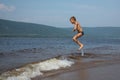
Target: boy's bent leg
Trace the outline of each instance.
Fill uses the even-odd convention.
[[[80,41],[76,40],[82,35],[78,34],[73,37],[73,41],[74,41],[80,46],[79,51],[82,47],[83,49],[83,45],[84,44],[80,43]]]
[[[83,34],[79,33],[77,34],[73,37],[73,41],[78,42],[78,40],[77,40],[80,36],[81,38],[81,35]]]
[[[84,45],[78,40],[77,41],[77,42],[79,45],[80,46],[79,49],[80,51],[82,49]],[[77,38],[81,37],[82,35],[82,33],[78,33],[77,36]]]

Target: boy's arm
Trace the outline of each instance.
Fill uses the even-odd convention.
[[[77,24],[75,24],[73,30],[73,32],[77,30]]]

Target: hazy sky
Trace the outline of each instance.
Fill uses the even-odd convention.
[[[78,20],[81,24],[82,26],[86,27],[109,26],[113,26],[120,27],[120,0],[0,0],[0,19],[7,19],[17,21],[31,22],[33,23],[44,24],[59,27],[70,27],[72,26],[69,21],[69,18],[74,15]]]

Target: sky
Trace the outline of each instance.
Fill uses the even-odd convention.
[[[69,18],[72,16],[75,16],[79,22],[80,22],[81,26],[86,27],[100,27],[109,26],[116,27],[120,27],[120,0],[0,0],[0,19],[4,19],[16,21],[28,22],[32,23],[43,24],[58,27],[63,27],[68,28],[66,27],[70,27],[73,25],[69,22]]]

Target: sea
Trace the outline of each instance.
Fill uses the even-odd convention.
[[[33,75],[25,77],[27,75],[25,75],[21,77],[21,75],[17,77],[13,76],[11,78],[8,74],[9,77],[3,76],[7,73],[4,73],[13,69],[19,69],[19,67],[24,65],[26,64],[30,64],[34,62],[39,62],[43,60],[46,60],[54,58],[54,57],[62,55],[62,56],[76,53],[78,54],[82,54],[80,53],[82,52],[78,51],[79,46],[74,42],[73,43],[72,37],[65,38],[37,38],[19,37],[0,37],[0,73],[2,76],[0,79],[7,80],[30,80],[31,76],[34,77],[37,75],[39,75],[43,73],[38,72]],[[82,37],[78,39],[80,40],[79,41],[84,44],[84,46],[83,50],[86,55],[86,53],[103,54],[116,54],[120,53],[120,38],[92,38]],[[65,62],[66,66],[74,64],[71,62],[63,61],[62,63],[64,63]],[[54,63],[56,61],[57,64],[58,60],[54,59],[53,60],[49,60]],[[48,66],[52,65],[52,63]],[[47,63],[43,64],[44,65]]]
[[[20,37],[0,37],[0,51],[1,53],[4,52],[2,53],[6,52],[15,51],[27,49],[42,49],[40,50],[44,53],[57,54],[61,53],[59,54],[68,54],[77,50],[79,47],[74,41],[73,43],[72,37],[70,38],[71,37],[67,38],[28,38],[22,37],[24,38]],[[103,37],[99,38],[89,38],[81,37],[79,40],[80,42],[84,44],[84,49],[94,48],[98,47],[111,46],[116,47],[114,46],[119,46],[120,44],[120,38],[101,38]]]

